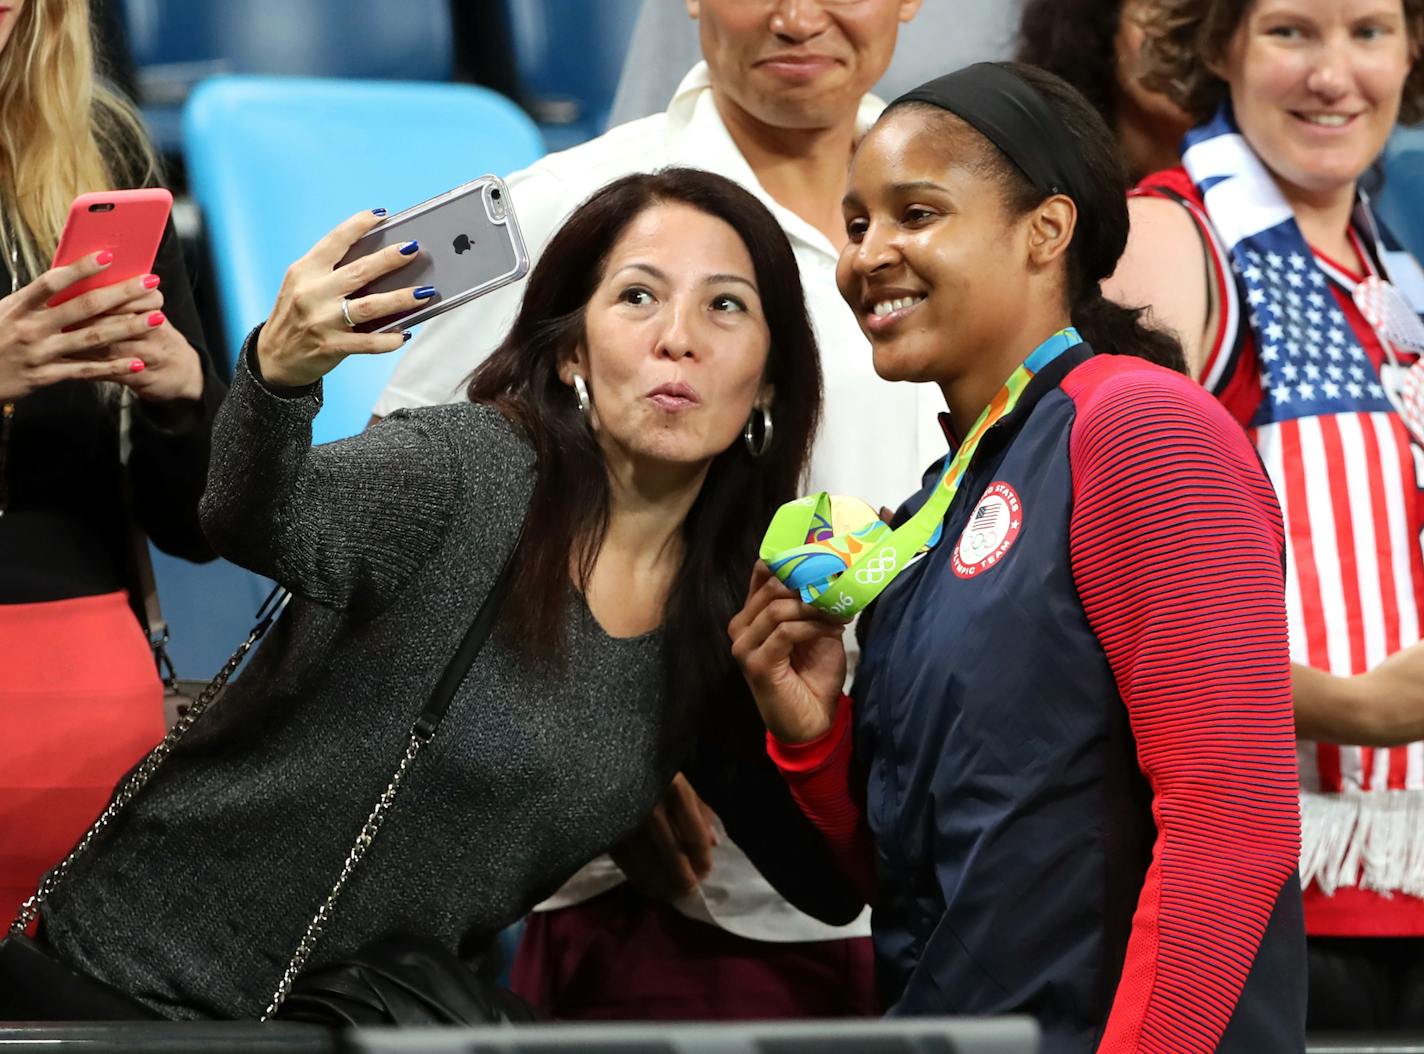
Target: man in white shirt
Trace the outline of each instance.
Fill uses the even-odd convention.
[[[920,0],[700,0],[687,0],[699,27],[705,59],[686,76],[665,112],[617,127],[597,139],[546,158],[507,179],[530,256],[536,259],[564,219],[596,189],[619,176],[678,164],[704,168],[732,178],[756,194],[780,220],[795,250],[822,355],[825,390],[823,422],[813,455],[810,487],[860,496],[874,506],[895,505],[918,488],[918,472],[945,453],[935,414],[944,407],[936,391],[882,381],[874,372],[868,345],[834,285],[834,270],[845,237],[840,205],[851,148],[884,107],[864,90],[878,79],[891,57],[899,24],[915,15]],[[401,407],[444,403],[460,398],[468,374],[497,346],[514,318],[525,285],[521,281],[428,322],[410,343],[374,410],[379,417]]]
[[[1018,0],[970,3],[941,0],[923,5],[914,22],[913,31],[902,35],[889,68],[873,90],[881,97],[889,100],[937,76],[974,62],[1013,58],[1021,10]],[[677,0],[642,0],[609,117],[610,127],[662,111],[686,71],[701,58],[697,30]]]
[[[511,197],[532,259],[536,259],[565,218],[596,189],[621,175],[676,165],[704,168],[731,178],[756,194],[781,222],[796,255],[821,353],[825,393],[822,424],[813,452],[809,488],[857,495],[877,506],[893,506],[919,488],[919,472],[946,452],[935,414],[944,407],[937,388],[885,383],[874,372],[869,346],[835,287],[835,264],[846,239],[841,210],[846,170],[854,145],[884,107],[868,93],[889,64],[900,25],[914,18],[921,0],[685,0],[689,14],[697,21],[704,60],[687,74],[665,112],[617,127],[597,139],[546,158],[507,178]],[[470,372],[501,342],[516,313],[524,284],[520,282],[432,320],[412,341],[374,412],[458,400]],[[775,894],[715,823],[711,868],[697,888],[673,901],[678,912],[749,940],[787,944],[866,936],[866,917],[848,927],[831,928],[797,912]],[[734,994],[721,1003],[710,993],[706,1003],[668,1002],[653,1009],[625,975],[628,1000],[651,1016],[690,1017],[733,1016],[739,1009]],[[619,883],[622,875],[606,860],[591,865],[542,908],[568,908]],[[785,1005],[786,1016],[808,1016],[831,1009],[793,1000]],[[869,1011],[870,992],[862,1004],[842,998],[842,1012]],[[546,917],[538,939],[552,939]],[[756,1016],[774,1016],[764,1000]],[[568,958],[557,947],[546,958]],[[618,1014],[605,1005],[601,1016]]]

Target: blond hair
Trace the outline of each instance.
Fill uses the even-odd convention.
[[[32,279],[49,266],[73,198],[80,193],[143,185],[155,179],[158,167],[140,123],[131,107],[94,77],[94,57],[87,0],[26,0],[6,46],[0,50],[0,221],[0,245],[6,265],[17,254],[20,273]]]

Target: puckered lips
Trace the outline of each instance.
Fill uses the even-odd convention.
[[[701,405],[701,398],[695,389],[685,382],[668,382],[651,389],[646,395],[647,399],[664,411],[674,413],[686,411]]]

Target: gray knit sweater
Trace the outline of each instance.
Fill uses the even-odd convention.
[[[326,896],[357,833],[396,765],[408,732],[514,542],[533,487],[533,450],[494,409],[466,404],[397,413],[360,437],[312,448],[310,423],[319,406],[319,386],[301,397],[278,397],[251,375],[244,356],[217,423],[203,521],[215,548],[227,558],[287,585],[298,596],[243,673],[185,739],[145,791],[77,866],[44,912],[44,933],[60,956],[173,1018],[259,1015],[311,916]],[[580,601],[566,615],[571,659],[566,668],[526,661],[495,631],[461,687],[438,734],[414,764],[389,817],[318,944],[313,966],[393,931],[429,934],[454,947],[508,924],[639,823],[680,762],[664,744],[660,633],[618,640],[605,634]]]

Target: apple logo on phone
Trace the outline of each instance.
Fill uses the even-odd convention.
[[[472,247],[472,242],[467,234],[460,234],[454,238],[452,245],[457,255],[469,251]]]

